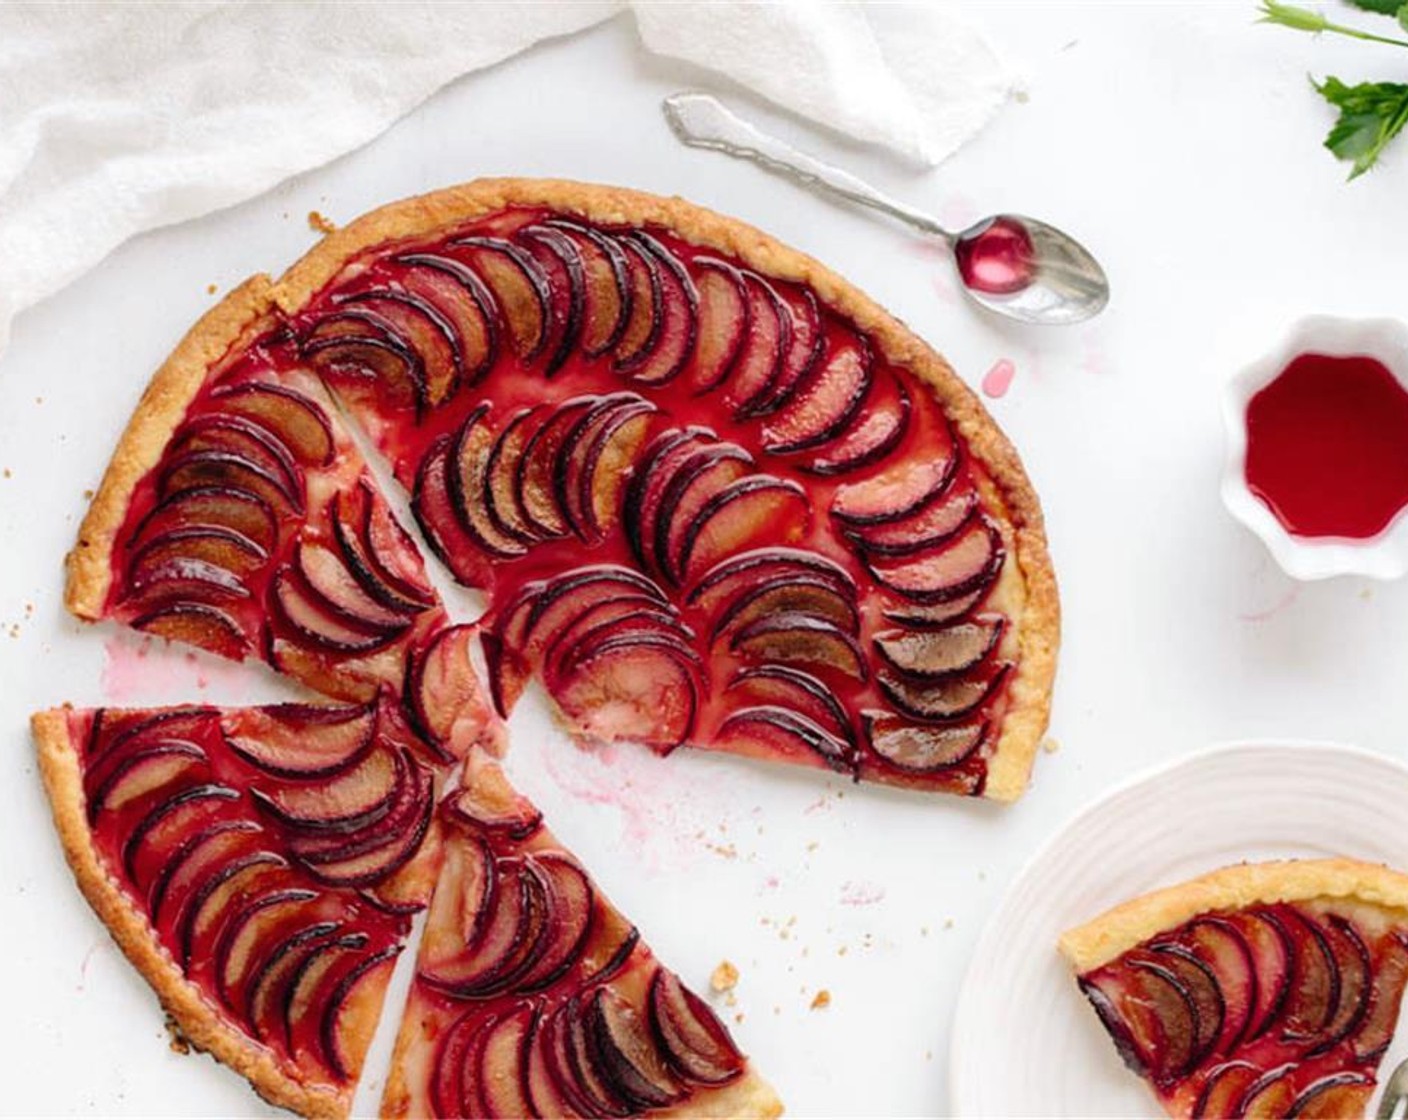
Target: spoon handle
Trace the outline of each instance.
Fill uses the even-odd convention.
[[[699,93],[677,93],[665,98],[662,106],[668,122],[679,139],[687,145],[720,151],[733,157],[750,160],[796,181],[813,190],[819,189],[887,214],[926,233],[938,236],[951,243],[954,236],[931,217],[887,196],[855,176],[820,161],[761,131],[735,115],[714,97]]]

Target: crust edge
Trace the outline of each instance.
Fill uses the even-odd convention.
[[[1158,933],[1179,926],[1201,913],[1221,909],[1236,909],[1260,903],[1291,902],[1323,898],[1349,898],[1387,908],[1408,911],[1408,876],[1382,865],[1342,858],[1314,860],[1286,860],[1239,864],[1132,899],[1061,935],[1058,944],[1061,952],[1077,974],[1097,968]]]
[[[245,1078],[265,1101],[322,1120],[343,1120],[351,1110],[352,1088],[335,1091],[314,1088],[289,1076],[269,1052],[255,1046],[239,1032],[226,1025],[157,944],[145,919],[103,868],[83,816],[84,801],[78,756],[70,735],[67,709],[53,709],[33,714],[30,725],[36,742],[39,766],[66,859],[80,889],[120,949],[156,992],[161,1004],[190,1042]]]
[[[1039,502],[1015,448],[945,359],[879,304],[824,265],[747,224],[676,197],[665,197],[628,189],[562,180],[513,178],[476,180],[385,205],[364,215],[321,240],[275,282],[272,295],[284,312],[292,315],[354,255],[387,241],[430,234],[508,205],[540,205],[610,224],[657,225],[670,229],[688,241],[742,258],[766,273],[810,285],[827,302],[840,309],[877,340],[888,359],[907,368],[928,384],[996,485],[1014,534],[1013,545],[1026,592],[1020,623],[1022,659],[1002,733],[990,761],[983,797],[1002,802],[1016,801],[1027,788],[1039,745],[1048,724],[1060,633],[1059,599]]]
[[[76,542],[66,558],[65,606],[74,615],[89,622],[101,618],[111,589],[111,557],[116,536],[125,519],[133,490],[144,476],[153,469],[209,371],[250,323],[274,308],[271,279],[259,273],[243,282],[197,320],[150,380],[119,441],[80,528]]]

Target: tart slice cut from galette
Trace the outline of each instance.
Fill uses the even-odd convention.
[[[309,1116],[341,1117],[347,1112],[395,957],[404,945],[412,916],[430,897],[439,863],[436,754],[401,721],[396,704],[382,700],[365,704],[326,706],[291,704],[246,709],[52,710],[33,717],[41,770],[65,853],[81,889],[124,952],[150,983],[182,1035],[245,1076],[266,1099]]]
[[[652,954],[633,925],[607,900],[577,860],[547,830],[537,809],[512,789],[496,764],[477,753],[471,757],[463,786],[442,804],[446,856],[427,921],[382,1107],[384,1117],[486,1118],[613,1117],[652,1115],[707,1117],[772,1117],[781,1113],[780,1099],[754,1070],[713,1011]]]
[[[1393,1038],[1408,971],[1408,876],[1372,864],[1331,859],[1238,865],[1132,900],[1063,935],[1059,946],[1075,971],[1079,985],[1127,1065],[1147,1083],[1172,1117],[1362,1117],[1374,1089],[1378,1067]]]
[[[153,378],[119,445],[68,559],[67,607],[85,620],[111,619],[233,659],[257,658],[331,698],[370,702],[380,692],[395,692],[447,763],[496,725],[477,685],[465,654],[465,635],[445,640],[448,619],[426,575],[419,552],[396,518],[316,374],[299,363],[293,341],[274,310],[269,281],[256,278],[233,292],[197,324]]]

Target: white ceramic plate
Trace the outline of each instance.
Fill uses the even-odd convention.
[[[1079,994],[1055,946],[1060,933],[1133,896],[1242,860],[1340,855],[1403,866],[1408,860],[1408,767],[1387,758],[1349,747],[1295,742],[1261,742],[1217,746],[1135,779],[1076,815],[1023,871],[982,935],[957,1001],[951,1052],[952,1111],[961,1117],[1088,1117],[1157,1115],[1159,1110],[1141,1082],[1123,1067],[1102,1028]],[[1408,1038],[1398,1037],[1383,1064],[1387,1072],[1408,1054]]]

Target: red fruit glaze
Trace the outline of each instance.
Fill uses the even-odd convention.
[[[1149,1080],[1171,1115],[1182,1117],[1245,1115],[1359,1116],[1374,1084],[1376,1070],[1392,1036],[1408,972],[1408,930],[1385,923],[1377,911],[1357,917],[1353,903],[1273,904],[1240,911],[1203,914],[1177,929],[1162,933],[1078,979],[1129,1068]]]
[[[1291,534],[1306,537],[1370,538],[1384,530],[1408,502],[1408,393],[1384,363],[1366,356],[1334,356],[1309,353],[1300,355],[1253,397],[1246,411],[1247,443],[1245,475],[1248,486]]]
[[[968,288],[991,294],[1010,294],[1022,290],[1032,282],[1036,271],[1034,251],[1030,236],[1021,224],[1006,218],[997,218],[982,231],[955,242],[954,251],[961,278]]]

